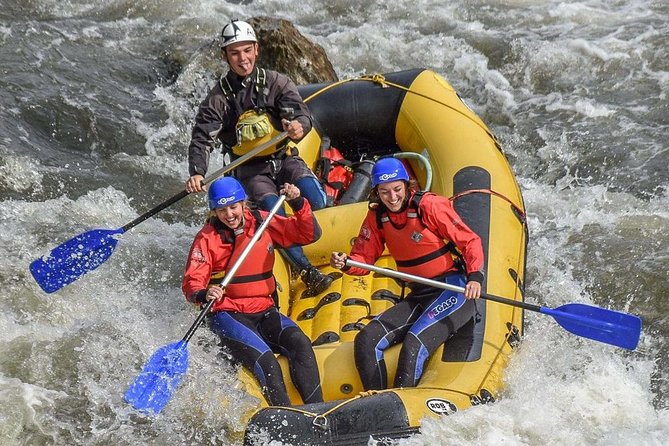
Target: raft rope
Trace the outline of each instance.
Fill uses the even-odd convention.
[[[478,121],[468,114],[446,103],[425,94],[399,84],[394,83],[386,80],[384,76],[380,74],[373,74],[369,75],[363,75],[359,77],[341,80],[333,83],[321,89],[305,99],[305,103],[324,92],[339,85],[349,82],[356,81],[367,81],[375,83],[384,88],[393,87],[416,95],[439,104],[460,114],[474,123],[489,135],[492,139],[497,147],[501,150],[500,146],[495,136],[482,122]],[[471,112],[469,108],[455,91],[451,89],[465,107]]]
[[[483,123],[478,121],[468,114],[448,104],[415,90],[386,80],[382,74],[372,74],[338,81],[321,89],[305,99],[305,103],[331,89],[346,83],[356,81],[369,81],[377,84],[383,88],[393,87],[437,103],[460,114],[474,123],[489,135],[501,152],[501,148],[495,136]],[[475,193],[485,193],[502,199],[509,203],[517,214],[522,226],[521,242],[519,246],[519,252],[517,257],[520,261],[522,254],[522,248],[526,232],[526,213],[508,197],[491,189],[471,189],[454,195],[449,198],[452,202],[463,196]],[[367,391],[360,394],[335,406],[322,414],[318,414],[293,408],[285,408],[314,417],[313,425],[323,428],[327,428],[327,416],[344,405],[358,398],[365,397],[385,391]],[[490,367],[482,380],[482,384],[492,372],[493,367],[502,352],[502,347],[500,347],[495,358],[491,363]],[[514,294],[513,299],[517,300],[520,287],[520,273],[515,280]],[[512,334],[512,329],[505,335],[505,344]],[[454,92],[460,101],[469,109],[456,92]],[[515,270],[520,272],[522,265],[518,264]],[[483,389],[482,385],[478,389],[478,393]],[[514,312],[520,310],[514,308]]]
[[[358,399],[383,393],[396,391],[392,389],[387,390],[372,390],[360,392],[359,394],[349,399],[343,401],[324,412],[319,414],[294,407],[282,407],[283,410],[295,412],[313,418],[312,424],[322,429],[327,429],[328,425],[328,421],[327,416],[333,413],[348,404],[349,404]]]
[[[324,430],[328,428],[328,419],[327,417],[343,407],[359,399],[368,397],[384,393],[392,392],[396,393],[402,390],[411,390],[411,388],[406,388],[402,389],[371,390],[359,392],[359,394],[349,399],[343,401],[324,412],[320,414],[300,409],[296,407],[281,407],[282,410],[291,411],[309,417],[313,418],[312,423],[315,426]],[[418,387],[422,390],[434,390],[439,392],[448,391],[460,394],[469,398],[472,396],[462,391],[451,389],[428,386],[426,387]]]
[[[355,396],[336,405],[324,412],[320,414],[304,410],[294,407],[282,407],[283,410],[295,412],[313,418],[312,423],[313,425],[322,429],[327,429],[328,425],[328,421],[327,416],[333,413],[342,407],[358,399],[379,393],[383,393],[393,391],[389,389],[390,390],[380,390],[378,391],[374,390],[362,392]]]
[[[502,194],[491,189],[481,188],[483,189],[471,189],[460,192],[448,198],[451,201],[455,201],[455,200],[464,196],[476,193],[480,193],[489,194],[500,198],[504,200],[510,204],[517,213],[522,224],[524,225],[526,221],[526,215],[524,211],[509,198]]]
[[[517,215],[522,226],[521,237],[521,243],[519,243],[519,251],[517,257],[520,262],[526,234],[527,224],[526,213],[509,198],[502,194],[490,189],[470,189],[451,196],[449,200],[454,201],[459,198],[470,194],[479,193],[488,194],[502,199],[510,204]],[[490,362],[490,366],[484,376],[477,390],[478,395],[483,388],[483,384],[487,379],[489,375],[493,372],[494,365],[498,363],[498,360],[502,352],[504,344],[508,343],[510,337],[514,334],[513,330],[509,330],[505,336],[503,347],[498,348],[494,359]],[[513,299],[518,301],[518,294],[521,288],[520,277],[518,273],[515,278],[515,283]],[[515,271],[519,272],[522,265],[518,263]],[[515,307],[512,310],[515,317],[516,311],[522,311]]]

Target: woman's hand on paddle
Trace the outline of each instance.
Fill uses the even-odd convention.
[[[186,191],[189,193],[197,192],[201,192],[205,190],[205,188],[202,182],[205,178],[201,175],[197,174],[192,176],[187,180],[186,185]]]
[[[476,299],[480,297],[481,295],[481,284],[478,282],[473,280],[468,282],[467,283],[465,287],[465,292],[464,294],[467,299]]]
[[[292,184],[288,183],[284,183],[284,184],[281,188],[280,193],[285,195],[287,200],[289,201],[298,198],[300,195],[300,191],[298,187]]]
[[[347,254],[339,252],[332,252],[330,260],[330,264],[333,268],[342,269],[346,266]]]
[[[218,286],[211,286],[207,291],[206,295],[206,299],[208,302],[212,300],[215,300],[223,298],[225,294],[225,290],[222,288]]]

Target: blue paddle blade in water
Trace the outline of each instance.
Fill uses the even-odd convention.
[[[553,316],[561,326],[572,333],[591,339],[628,349],[633,350],[637,347],[641,333],[642,323],[641,319],[637,316],[630,314],[583,304],[571,303],[553,309],[542,307],[540,312]]]
[[[77,279],[84,274],[95,269],[107,260],[115,248],[118,241],[116,236],[124,232],[122,228],[114,230],[98,229],[83,233],[63,243],[51,251],[50,255],[34,260],[30,265],[30,272],[43,290],[48,293],[52,293]]]
[[[124,400],[138,410],[149,413],[158,414],[167,403],[178,386],[187,370],[189,358],[186,340],[177,342],[164,346],[154,353],[145,365],[140,373],[130,385],[124,396]]]

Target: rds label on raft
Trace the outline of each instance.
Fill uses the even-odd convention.
[[[438,398],[432,398],[426,401],[427,407],[433,412],[440,415],[449,415],[457,412],[457,407],[451,402],[447,400]]]

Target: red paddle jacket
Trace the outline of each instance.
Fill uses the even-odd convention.
[[[232,311],[244,313],[255,313],[265,310],[274,304],[272,294],[277,287],[272,272],[274,261],[274,245],[284,248],[312,243],[320,238],[321,229],[311,210],[309,203],[302,196],[290,202],[295,214],[290,217],[275,215],[264,232],[255,244],[227,287],[225,297],[214,304],[212,311]],[[196,236],[191,247],[182,284],[182,290],[188,301],[193,302],[204,303],[208,286],[221,283],[226,270],[232,266],[255,233],[260,224],[253,212],[245,207],[243,228],[234,233],[215,217],[205,224]],[[255,211],[263,221],[269,213],[264,211]]]
[[[350,258],[356,261],[373,265],[382,254],[386,245],[401,272],[428,278],[436,277],[457,269],[449,244],[450,241],[459,249],[465,263],[468,280],[483,281],[484,254],[481,239],[461,219],[448,199],[431,193],[425,193],[419,201],[417,210],[413,205],[415,192],[411,192],[408,206],[401,213],[379,212],[373,208],[369,210],[351,250]],[[357,275],[369,274],[368,270],[352,267],[346,270],[346,274]]]

